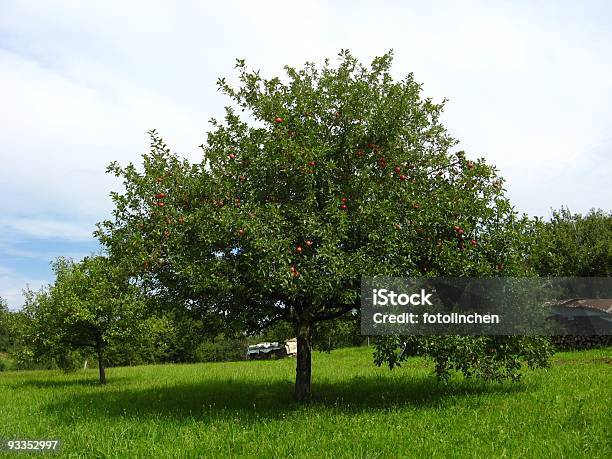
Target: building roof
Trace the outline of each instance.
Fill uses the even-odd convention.
[[[595,310],[607,313],[612,314],[612,299],[592,299],[576,298],[563,301],[554,305],[557,307],[563,307],[575,309],[588,309]]]

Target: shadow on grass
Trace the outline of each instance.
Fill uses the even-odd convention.
[[[292,398],[293,381],[260,382],[229,380],[206,380],[191,384],[181,384],[142,389],[127,387],[114,388],[110,386],[103,389],[72,395],[67,399],[47,405],[48,412],[57,417],[58,422],[74,422],[69,413],[78,412],[81,418],[110,418],[115,417],[188,419],[206,422],[228,419],[244,422],[255,419],[279,419],[295,411],[314,407],[318,409],[354,413],[402,407],[452,406],[464,402],[466,398],[475,396],[471,402],[480,404],[479,395],[508,395],[524,391],[526,387],[523,383],[493,384],[464,380],[441,384],[431,377],[411,378],[392,380],[380,377],[356,377],[343,381],[313,383],[313,398],[305,404],[296,403]]]
[[[97,378],[87,377],[78,377],[80,378],[62,379],[29,379],[17,380],[11,383],[10,386],[15,387],[53,388],[82,387],[89,387],[96,386],[101,387],[112,386],[130,378],[124,377],[114,377],[108,380],[106,386],[102,386]]]

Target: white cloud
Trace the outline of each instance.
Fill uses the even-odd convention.
[[[10,309],[16,310],[23,306],[23,300],[22,291],[27,288],[34,290],[36,290],[48,284],[49,280],[31,279],[23,276],[9,268],[0,266],[0,297],[7,301]]]
[[[41,239],[63,239],[76,242],[83,241],[88,241],[92,239],[93,228],[68,221],[61,221],[53,219],[17,218],[7,222],[0,222],[0,229],[3,233],[16,234],[22,237],[31,237]]]

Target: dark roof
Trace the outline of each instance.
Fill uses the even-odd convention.
[[[560,307],[564,307],[576,309],[589,309],[596,310],[612,314],[612,299],[592,299],[576,298],[563,301],[555,304],[555,306]]]

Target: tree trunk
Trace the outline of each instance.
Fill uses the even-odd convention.
[[[310,337],[311,331],[309,323],[302,323],[297,325],[297,357],[296,374],[295,391],[294,396],[297,401],[303,401],[310,397],[311,377],[311,348]]]
[[[106,384],[106,380],[104,360],[104,344],[101,340],[96,343],[97,357],[98,355],[99,376],[99,380],[100,384]]]

